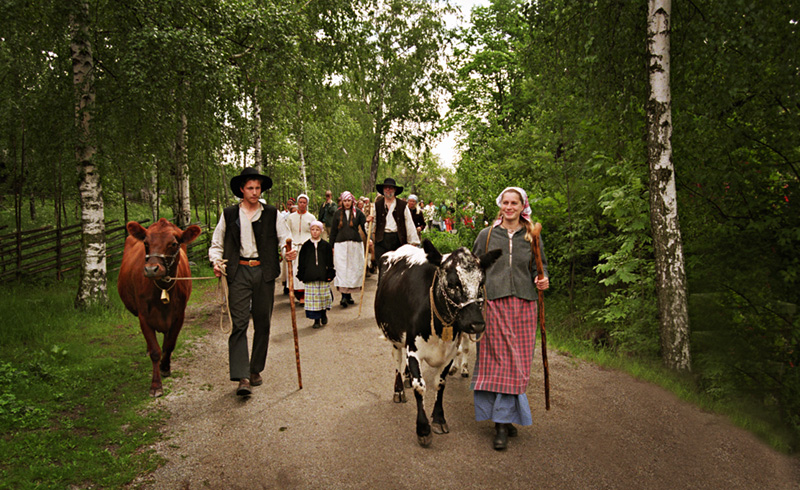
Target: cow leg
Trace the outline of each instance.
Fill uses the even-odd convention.
[[[403,377],[401,373],[406,369],[406,359],[405,350],[394,346],[392,353],[396,363],[396,374],[393,399],[394,403],[403,403],[407,402],[404,386]]]
[[[162,377],[171,377],[171,355],[176,346],[178,336],[182,327],[183,319],[182,317],[179,321],[174,322],[169,331],[164,334],[162,353],[160,364],[160,373]]]
[[[155,330],[148,326],[140,317],[140,327],[145,338],[147,346],[147,352],[152,362],[152,376],[151,385],[149,393],[151,397],[159,397],[163,395],[162,382],[159,368],[159,364],[161,357],[161,352],[156,335]]]
[[[470,340],[463,332],[459,341],[457,353],[449,371],[449,375],[454,375],[460,371],[462,377],[469,377],[468,362],[469,346]]]
[[[423,447],[429,447],[432,441],[431,427],[428,419],[425,413],[424,402],[424,396],[426,389],[424,379],[423,379],[418,359],[412,355],[408,355],[408,365],[412,378],[412,385],[414,389],[414,393],[417,404],[417,416],[416,431],[418,438],[418,443]]]
[[[432,414],[432,429],[434,433],[439,434],[449,433],[449,428],[444,417],[443,404],[443,395],[446,383],[446,378],[453,361],[451,361],[439,375],[437,382],[437,387],[436,398]]]

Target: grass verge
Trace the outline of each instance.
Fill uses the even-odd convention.
[[[163,462],[149,447],[161,437],[159,430],[168,414],[148,396],[151,365],[137,319],[124,309],[116,292],[116,277],[108,281],[110,305],[83,311],[73,309],[74,288],[65,282],[37,286],[14,284],[0,288],[0,307],[4,313],[0,318],[0,432],[0,489],[55,488],[119,488],[141,474],[154,470]],[[185,324],[174,355],[179,356],[199,333]],[[211,284],[195,284],[192,300],[197,301]]]
[[[547,326],[548,346],[570,355],[598,365],[627,373],[637,379],[660,386],[683,400],[709,412],[725,415],[735,425],[749,431],[778,451],[789,454],[795,451],[798,443],[776,413],[772,413],[761,406],[748,399],[731,395],[723,398],[714,397],[698,389],[695,376],[676,373],[665,368],[659,359],[652,359],[629,355],[597,346],[590,340],[576,338],[572,327],[559,325],[557,318],[565,311],[557,298],[551,298],[555,300],[548,303],[548,309],[553,319]]]

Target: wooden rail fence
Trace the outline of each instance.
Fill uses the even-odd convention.
[[[76,224],[64,227],[56,228],[49,226],[0,235],[0,280],[26,280],[46,278],[61,280],[67,275],[80,269],[81,241],[81,224]],[[125,224],[120,224],[118,220],[105,221],[107,270],[117,270],[121,262],[125,239],[127,235]],[[188,247],[190,260],[203,261],[206,257],[208,237],[202,236]],[[143,220],[139,223],[146,224],[150,220]]]

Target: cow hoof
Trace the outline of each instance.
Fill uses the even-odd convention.
[[[432,430],[433,432],[437,434],[445,434],[449,433],[449,428],[447,424],[445,423],[433,423],[431,424]]]
[[[427,436],[418,436],[418,442],[420,446],[424,447],[428,447],[431,445],[432,439],[432,435],[428,434]]]
[[[162,397],[163,393],[163,389],[160,387],[156,388],[151,388],[150,391],[150,396],[154,398]]]
[[[451,376],[456,375],[457,369],[454,367],[450,369],[448,373]]]
[[[400,392],[402,393],[394,393],[393,400],[394,403],[405,403],[407,402],[407,398],[405,392]]]
[[[170,377],[171,375],[171,370],[166,370],[168,371],[161,370],[160,373],[161,376],[164,377]]]
[[[404,387],[407,388],[411,388],[411,382],[410,378],[405,378],[403,382]]]
[[[464,378],[468,378],[469,377],[469,373],[467,372],[462,372],[461,376]]]

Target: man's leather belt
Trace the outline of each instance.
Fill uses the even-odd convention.
[[[260,260],[256,259],[241,259],[243,260],[239,260],[239,264],[242,265],[246,265],[252,267],[260,266],[261,264]]]

